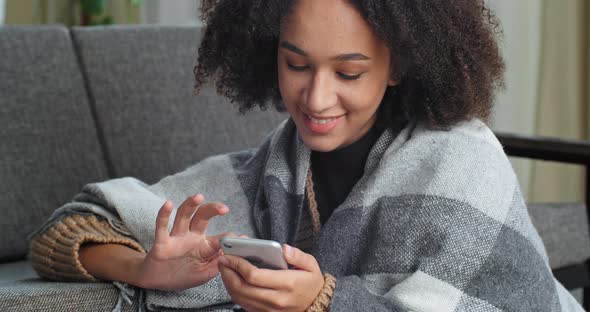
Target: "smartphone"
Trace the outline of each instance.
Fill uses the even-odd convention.
[[[250,238],[228,237],[227,236],[220,239],[220,244],[224,254],[242,257],[259,268],[268,269],[288,269],[288,266],[284,257],[281,245],[277,241]]]

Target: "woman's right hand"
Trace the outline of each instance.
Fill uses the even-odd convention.
[[[137,279],[136,286],[148,289],[173,290],[180,290],[198,286],[207,282],[218,273],[217,262],[220,253],[219,238],[233,234],[227,233],[209,237],[205,235],[207,226],[210,219],[216,216],[225,214],[229,212],[229,208],[223,204],[214,202],[202,204],[205,199],[201,193],[188,198],[178,209],[172,230],[168,231],[169,220],[173,207],[170,201],[166,201],[160,209],[157,217],[155,239],[153,246],[139,265],[136,272]]]

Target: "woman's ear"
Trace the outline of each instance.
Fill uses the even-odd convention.
[[[394,86],[398,85],[398,81],[391,78],[388,81],[388,86]]]

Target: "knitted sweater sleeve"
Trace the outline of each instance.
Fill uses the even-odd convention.
[[[334,289],[336,278],[330,274],[326,273],[324,276],[324,285],[322,289],[314,301],[311,306],[306,309],[306,312],[320,312],[329,311],[330,304]]]
[[[133,239],[123,235],[114,230],[106,220],[99,219],[94,215],[81,215],[75,214],[64,218],[33,239],[31,243],[31,254],[32,266],[41,277],[59,281],[97,281],[97,279],[87,272],[79,260],[79,251],[81,246],[88,243],[108,243],[121,244],[144,253],[146,252],[139,243]]]

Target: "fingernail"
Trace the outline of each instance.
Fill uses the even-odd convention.
[[[285,247],[285,251],[288,256],[291,257],[293,256],[293,248],[290,246],[286,244],[284,244]]]
[[[223,265],[226,266],[228,266],[229,262],[229,260],[224,256],[220,256],[218,261]]]

